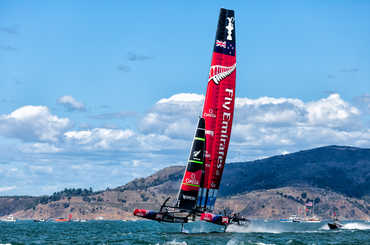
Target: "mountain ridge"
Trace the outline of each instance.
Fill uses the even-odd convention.
[[[370,149],[334,145],[305,150],[289,154],[270,157],[253,161],[232,163],[226,164],[216,205],[216,211],[227,209],[237,211],[254,218],[270,218],[274,219],[296,213],[298,206],[302,208],[305,203],[311,201],[315,202],[315,214],[328,219],[334,210],[342,218],[370,219],[370,209],[370,181]],[[49,218],[62,216],[67,217],[70,212],[77,218],[92,219],[100,216],[109,219],[134,219],[131,213],[134,208],[145,208],[152,209],[159,208],[162,202],[169,196],[175,201],[185,166],[169,166],[145,178],[138,178],[124,185],[104,191],[96,192],[86,191],[84,196],[70,195],[62,193],[56,197],[37,201],[33,204],[29,199],[27,208],[21,206],[18,210],[11,209],[11,213],[20,218]],[[0,217],[9,214],[9,207],[7,210],[3,196],[0,200]]]

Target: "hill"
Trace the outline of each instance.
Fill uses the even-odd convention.
[[[249,162],[231,163],[226,165],[216,206],[218,210],[228,209],[236,211],[253,218],[281,218],[296,213],[298,208],[303,208],[303,204],[312,200],[315,204],[315,213],[323,218],[329,218],[334,209],[341,219],[369,219],[370,205],[370,149],[338,146],[328,146]],[[136,179],[124,185],[111,190],[96,192],[86,190],[83,195],[71,191],[61,192],[53,198],[45,197],[32,207],[15,209],[11,213],[20,218],[46,218],[62,216],[66,217],[71,212],[75,218],[93,219],[100,216],[106,219],[132,219],[131,211],[135,208],[158,208],[167,196],[171,196],[174,201],[184,172],[184,166],[173,166],[161,170],[149,177]],[[5,206],[0,206],[0,212],[4,210]]]
[[[224,196],[237,194],[241,192],[276,188],[288,186],[309,186],[326,189],[352,197],[361,198],[370,196],[370,149],[364,149],[351,147],[337,146],[328,146],[284,155],[276,156],[260,160],[249,162],[228,164],[224,173],[220,190],[220,195]]]

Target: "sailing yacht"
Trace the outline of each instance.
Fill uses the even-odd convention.
[[[310,216],[306,216],[303,220],[303,222],[308,223],[320,223],[321,221],[321,219],[315,215],[314,210],[314,202],[309,202],[310,205],[308,206],[306,203],[306,207],[310,207],[312,208],[312,212]]]
[[[222,176],[229,144],[231,132],[234,111],[235,97],[236,63],[235,38],[235,18],[233,10],[221,9],[219,17],[208,80],[207,90],[202,114],[199,119],[195,133],[187,165],[175,204],[168,205],[169,198],[163,203],[159,211],[155,211],[143,209],[135,209],[133,213],[136,216],[148,219],[173,223],[179,223],[183,224],[195,220],[201,220],[212,223],[225,226],[225,231],[228,224],[234,224],[243,225],[248,223],[246,218],[236,215],[227,214],[221,215],[212,214],[214,207]]]

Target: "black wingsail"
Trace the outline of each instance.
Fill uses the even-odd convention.
[[[186,170],[185,171],[178,197],[177,204],[180,209],[192,210],[196,207],[197,199],[198,194],[204,174],[204,164],[205,144],[206,146],[205,137],[205,122],[204,118],[200,118],[198,124],[193,141],[191,150]]]

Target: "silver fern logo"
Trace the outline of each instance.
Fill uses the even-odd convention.
[[[226,66],[217,65],[211,66],[209,74],[209,78],[208,82],[212,80],[214,81],[214,83],[218,85],[221,80],[228,76],[234,71],[236,67],[236,63],[233,65],[228,67]]]

